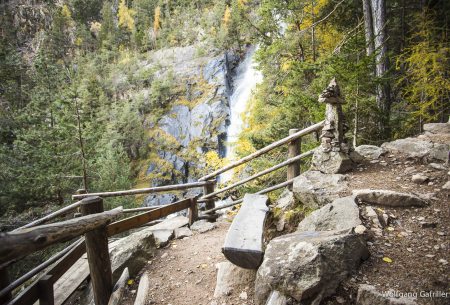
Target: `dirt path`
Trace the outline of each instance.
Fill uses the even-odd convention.
[[[213,299],[214,290],[216,282],[216,264],[226,260],[221,251],[225,236],[230,223],[225,221],[217,222],[217,228],[201,234],[194,232],[193,236],[188,237],[178,240],[172,240],[166,247],[159,250],[154,258],[143,271],[149,275],[150,281],[150,287],[149,304],[168,305],[190,305],[194,304],[203,305],[210,304]],[[124,304],[133,304],[133,300],[135,296],[138,283],[136,282],[127,289]]]

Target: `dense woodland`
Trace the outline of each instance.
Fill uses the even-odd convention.
[[[419,133],[423,123],[448,121],[450,100],[449,59],[450,52],[449,35],[450,2],[445,0],[226,0],[72,0],[50,1],[13,0],[0,3],[0,214],[12,215],[30,208],[36,209],[49,204],[63,205],[77,188],[86,188],[91,191],[126,189],[137,185],[139,173],[152,149],[145,130],[145,122],[155,122],[169,107],[173,96],[179,93],[179,86],[169,78],[159,79],[157,71],[139,73],[138,61],[155,50],[176,46],[198,45],[198,53],[220,54],[227,51],[242,55],[248,45],[259,45],[256,58],[265,80],[257,88],[250,104],[247,125],[238,143],[238,154],[244,155],[288,134],[290,128],[304,128],[323,118],[323,107],[317,103],[317,97],[332,77],[336,77],[347,102],[345,106],[350,141],[356,144],[379,144],[386,140]],[[149,87],[150,96],[130,99],[126,91]],[[280,154],[276,152],[246,170],[254,170],[276,161]],[[257,183],[265,183],[282,178],[279,174]],[[212,155],[208,161],[219,164],[225,162]],[[125,75],[125,81],[117,82],[117,74]],[[305,148],[313,143],[303,143]]]

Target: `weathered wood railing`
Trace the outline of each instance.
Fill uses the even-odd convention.
[[[93,285],[95,304],[107,305],[112,291],[112,275],[107,241],[110,237],[141,226],[174,213],[187,209],[190,223],[194,222],[197,218],[198,214],[196,198],[188,198],[169,205],[148,209],[143,213],[114,222],[114,218],[123,214],[124,210],[119,208],[103,212],[103,199],[92,195],[63,209],[63,214],[58,211],[40,219],[25,227],[6,233],[0,233],[0,304],[33,304],[39,300],[40,304],[54,304],[53,286],[56,282],[83,254],[87,252],[91,281]],[[86,237],[69,246],[46,261],[12,282],[8,280],[7,267],[27,255],[60,242],[67,241],[82,235]],[[82,209],[83,216],[68,220],[44,225],[40,224],[61,215],[66,214],[68,210],[72,210],[78,207]],[[38,274],[38,279],[22,291],[13,299],[11,292],[25,283]],[[141,212],[143,208],[129,210],[126,212]],[[210,182],[205,182],[200,185],[206,185]],[[45,268],[49,268],[40,275]],[[185,188],[195,187],[191,185]]]
[[[0,250],[0,304],[33,304],[36,300],[40,300],[41,304],[53,304],[53,285],[81,256],[84,252],[88,252],[88,258],[96,305],[107,304],[112,287],[111,269],[107,244],[108,237],[142,226],[171,214],[185,209],[189,209],[189,218],[191,223],[200,217],[198,213],[197,202],[204,202],[206,209],[204,215],[211,214],[218,210],[241,203],[242,199],[237,200],[229,204],[215,207],[215,201],[218,195],[234,189],[249,182],[286,166],[288,167],[286,181],[259,191],[257,194],[265,194],[284,187],[292,185],[293,179],[300,174],[300,161],[312,155],[314,151],[309,151],[302,153],[300,148],[301,138],[322,128],[324,124],[323,121],[302,130],[291,129],[288,136],[201,178],[196,182],[191,183],[121,191],[78,194],[71,196],[75,200],[81,200],[8,233],[0,234],[0,242],[2,246]],[[157,207],[148,207],[129,209],[119,209],[103,212],[103,203],[102,198],[185,190],[199,187],[203,188],[203,196],[197,200],[193,198],[179,201],[173,204]],[[288,156],[287,160],[223,188],[216,189],[216,181],[212,179],[227,171],[231,170],[285,144],[288,144]],[[86,238],[76,242],[13,282],[8,281],[6,267],[15,261],[27,255],[56,243],[69,240],[82,235]],[[32,284],[17,295],[15,299],[11,300],[11,292],[31,278],[50,266],[53,265]],[[84,216],[69,220],[46,225],[46,223],[81,207]],[[137,213],[144,212],[112,223],[113,218],[124,213]]]

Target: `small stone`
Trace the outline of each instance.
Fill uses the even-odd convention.
[[[435,255],[429,254],[428,254],[424,256],[427,256],[425,257],[431,258],[435,257]]]
[[[366,227],[362,225],[359,225],[355,227],[354,230],[355,233],[360,235],[365,233],[367,229],[366,228]]]
[[[244,291],[240,293],[239,298],[243,300],[247,300],[248,297],[247,292]]]
[[[440,248],[440,246],[439,245],[436,245],[433,247],[435,250],[439,250]]]
[[[408,253],[409,252],[413,252],[413,249],[411,248],[407,248]]]
[[[436,163],[430,163],[429,166],[430,167],[436,170],[446,170],[446,167],[444,165]]]
[[[429,180],[429,177],[426,176],[422,174],[416,174],[414,175],[413,175],[411,180],[413,180],[411,181],[417,184],[421,184]]]
[[[167,251],[165,254],[164,252],[161,256],[161,259],[163,259],[167,257],[168,255]]]
[[[442,189],[446,190],[450,190],[450,181],[447,181],[442,187]],[[450,172],[449,173],[450,175]]]
[[[446,233],[439,231],[441,232],[437,232],[438,235],[440,236],[444,236],[445,234]]]
[[[442,265],[447,265],[448,263],[448,261],[444,259],[439,259],[439,263],[444,264]]]
[[[421,217],[416,218],[418,219],[416,220],[421,221],[425,220],[425,218],[421,216]],[[413,218],[414,220],[414,217]]]
[[[437,226],[437,222],[420,222],[420,223],[423,229],[424,228],[436,228]]]
[[[336,302],[340,304],[344,304],[345,303],[345,299],[339,296],[337,297],[336,298]]]

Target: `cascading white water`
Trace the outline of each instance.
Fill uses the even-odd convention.
[[[229,101],[231,113],[230,118],[230,124],[227,129],[226,158],[232,162],[235,158],[235,145],[240,133],[244,129],[243,115],[246,109],[251,96],[252,91],[255,89],[256,85],[262,81],[262,75],[260,71],[256,69],[254,59],[254,54],[257,48],[252,46],[247,52],[243,61],[238,65],[235,79],[233,80],[234,89]],[[220,182],[228,182],[233,176],[233,172],[231,171],[226,172],[220,176]]]

